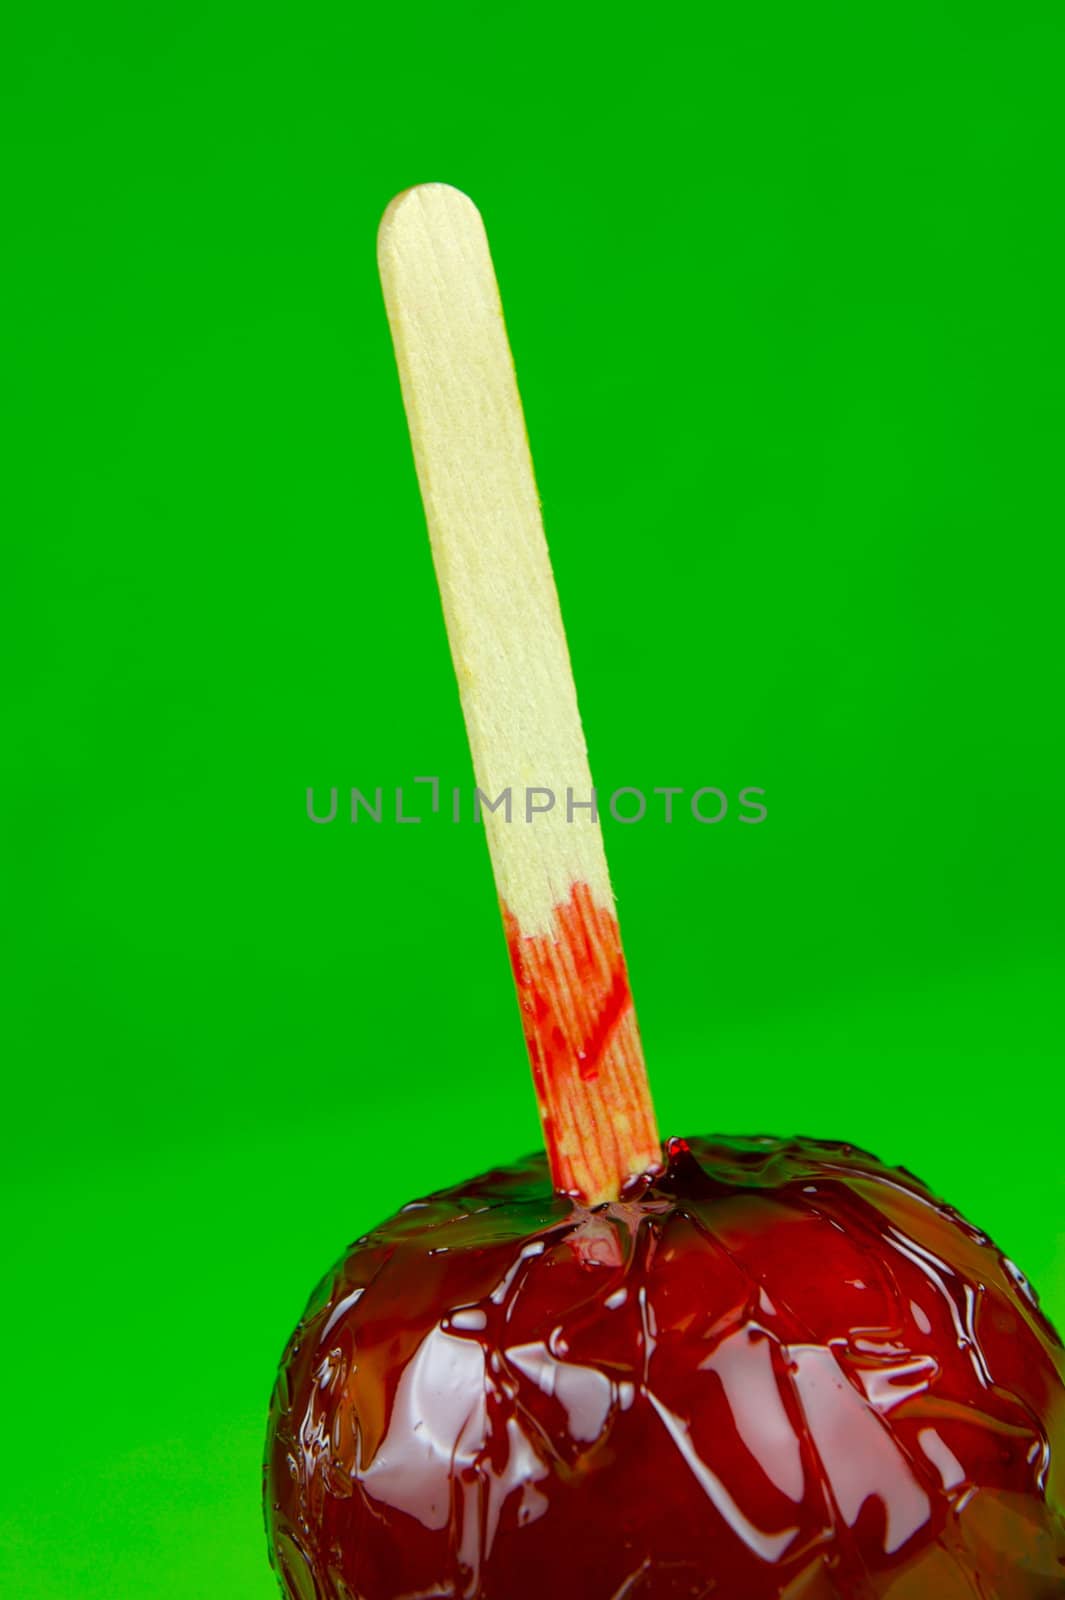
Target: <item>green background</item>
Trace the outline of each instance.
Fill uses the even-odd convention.
[[[995,1235],[1065,1321],[1060,1015],[1060,490],[1062,401],[1061,10],[1048,3],[683,7],[573,13],[566,7],[111,4],[15,9],[2,26],[5,599],[6,1033],[0,1593],[29,1597],[261,1597],[273,1593],[260,1526],[258,1468],[273,1365],[311,1287],[348,1240],[405,1199],[535,1146],[538,1130],[482,832],[435,817],[417,827],[308,823],[305,786],[390,787],[427,772],[466,786],[471,775],[375,270],[375,225],[390,196],[417,180],[447,179],[478,199],[494,245],[598,784],[765,786],[767,823],[607,825],[607,841],[663,1130],[796,1131],[851,1138],[913,1168]]]

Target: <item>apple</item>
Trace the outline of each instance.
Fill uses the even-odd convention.
[[[554,1191],[543,1155],[414,1202],[355,1244],[317,1290],[286,1351],[272,1404],[265,1465],[265,1504],[272,1559],[284,1593],[294,1600],[774,1600],[1048,1600],[1065,1595],[1065,1358],[1024,1277],[987,1238],[910,1175],[846,1144],[762,1138],[669,1141],[665,1168],[631,1185],[619,1200],[589,1208]]]

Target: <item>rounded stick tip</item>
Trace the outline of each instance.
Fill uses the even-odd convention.
[[[414,185],[398,193],[385,208],[378,228],[377,245],[379,260],[386,243],[400,232],[404,224],[409,221],[423,225],[431,221],[437,229],[448,217],[483,227],[483,222],[478,208],[469,196],[455,186],[442,182],[433,181]]]

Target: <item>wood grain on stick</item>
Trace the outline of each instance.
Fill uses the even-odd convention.
[[[660,1161],[660,1150],[613,908],[613,899],[598,820],[588,807],[592,786],[568,651],[544,533],[524,421],[492,262],[481,217],[469,198],[445,184],[427,184],[398,195],[383,216],[378,243],[380,271],[450,644],[479,788],[492,803],[510,791],[510,805],[482,811],[509,942],[546,1139],[557,1185],[592,1201],[614,1197],[629,1177]]]

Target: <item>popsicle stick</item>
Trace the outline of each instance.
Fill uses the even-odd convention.
[[[379,265],[423,501],[478,787],[496,809],[482,808],[553,1178],[558,1188],[593,1203],[616,1197],[629,1178],[660,1162],[660,1148],[598,821],[590,807],[592,785],[563,625],[544,533],[521,405],[492,262],[480,214],[467,196],[445,184],[426,184],[400,194],[385,212],[378,238]]]

